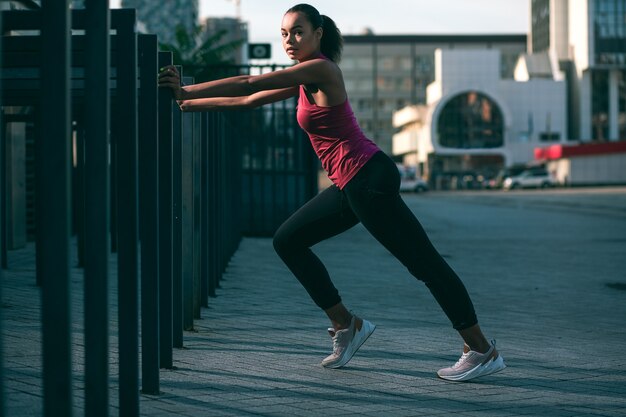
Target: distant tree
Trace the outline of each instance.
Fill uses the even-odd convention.
[[[196,82],[201,82],[218,78],[222,75],[215,72],[215,67],[230,65],[234,64],[234,60],[233,53],[244,43],[243,39],[227,42],[221,42],[227,31],[222,30],[210,35],[204,40],[200,39],[204,28],[201,26],[196,26],[192,33],[188,33],[186,29],[182,24],[176,27],[175,38],[175,44],[158,43],[162,51],[171,51],[173,55],[173,61],[175,65],[183,65],[183,76],[193,76]]]

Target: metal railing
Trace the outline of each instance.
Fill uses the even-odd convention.
[[[72,416],[70,246],[73,232],[77,235],[79,266],[84,266],[85,416],[108,416],[109,404],[109,313],[110,252],[117,252],[120,415],[139,415],[139,393],[159,394],[159,369],[174,367],[173,347],[183,347],[183,336],[215,293],[223,273],[243,234],[269,236],[289,213],[316,193],[317,162],[304,134],[295,126],[294,101],[231,113],[180,113],[168,90],[157,90],[157,68],[173,63],[170,52],[158,52],[156,35],[137,34],[135,10],[108,10],[107,1],[88,1],[86,10],[69,10],[67,1],[44,1],[41,10],[3,12],[2,67],[2,106],[31,106],[33,112],[20,118],[30,120],[34,131],[36,279],[42,293],[44,415]],[[4,238],[0,242],[3,268],[11,267]],[[0,206],[0,234],[4,237],[8,221]],[[0,134],[0,175],[4,168],[4,138]],[[139,333],[141,337],[141,361],[139,365]],[[234,71],[257,71],[238,67]]]

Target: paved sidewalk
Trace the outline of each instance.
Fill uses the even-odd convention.
[[[483,416],[626,416],[626,326],[626,189],[603,189],[507,193],[432,193],[404,198],[425,226],[435,244],[461,276],[473,298],[481,325],[489,337],[495,338],[508,366],[503,372],[468,383],[449,383],[436,378],[435,370],[454,363],[460,355],[461,341],[423,284],[414,278],[360,226],[317,246],[314,251],[324,260],[347,306],[379,327],[346,368],[327,371],[318,364],[332,349],[325,318],[274,253],[270,239],[244,239],[228,269],[217,296],[195,324],[196,332],[185,333],[185,348],[173,352],[177,369],[161,371],[162,396],[141,396],[141,413],[146,416],[419,416],[442,415]],[[20,265],[8,272],[4,285],[3,306],[8,416],[41,415],[40,340],[38,329],[38,290],[34,286],[33,267],[28,264],[33,249],[11,253],[11,261]],[[76,415],[82,415],[81,274],[77,270],[73,282],[76,323]],[[111,399],[114,408],[117,402],[116,309],[112,306]],[[116,301],[114,284],[111,299]]]

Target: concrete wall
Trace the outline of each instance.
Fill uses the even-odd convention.
[[[558,182],[562,185],[570,185],[574,186],[579,185],[614,184],[626,184],[626,154],[622,153],[618,154],[598,155],[564,158],[555,161],[551,161],[547,164],[548,170],[554,173]]]
[[[590,37],[590,21],[588,11],[589,0],[570,0],[569,9],[569,30],[570,58],[574,60],[578,73],[579,77],[582,77],[582,72],[589,67],[592,54],[590,50],[592,43]]]

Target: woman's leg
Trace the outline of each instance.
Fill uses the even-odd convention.
[[[457,275],[436,250],[419,222],[401,198],[399,194],[399,175],[396,166],[386,155],[379,153],[373,157],[344,189],[352,210],[370,233],[407,267],[411,274],[425,283],[456,329],[472,349],[485,352],[490,346],[480,331],[472,302],[463,284]]]
[[[338,292],[331,280],[328,272],[318,257],[310,249],[313,245],[347,230],[357,224],[358,220],[352,211],[344,196],[336,186],[331,186],[305,204],[281,225],[275,234],[273,243],[278,254],[292,272],[305,288],[315,303],[326,312],[336,330],[349,327],[352,316],[342,303]]]
[[[333,353],[322,361],[322,366],[330,368],[338,368],[345,365],[375,329],[374,325],[367,321],[352,315],[343,304],[337,290],[332,283],[327,270],[316,255],[309,248],[319,242],[341,233],[357,224],[358,220],[350,208],[344,196],[337,187],[333,186],[324,191],[307,203],[282,224],[274,236],[274,247],[279,255],[302,284],[318,306],[323,309],[331,321],[334,329],[329,331],[333,339]]]

